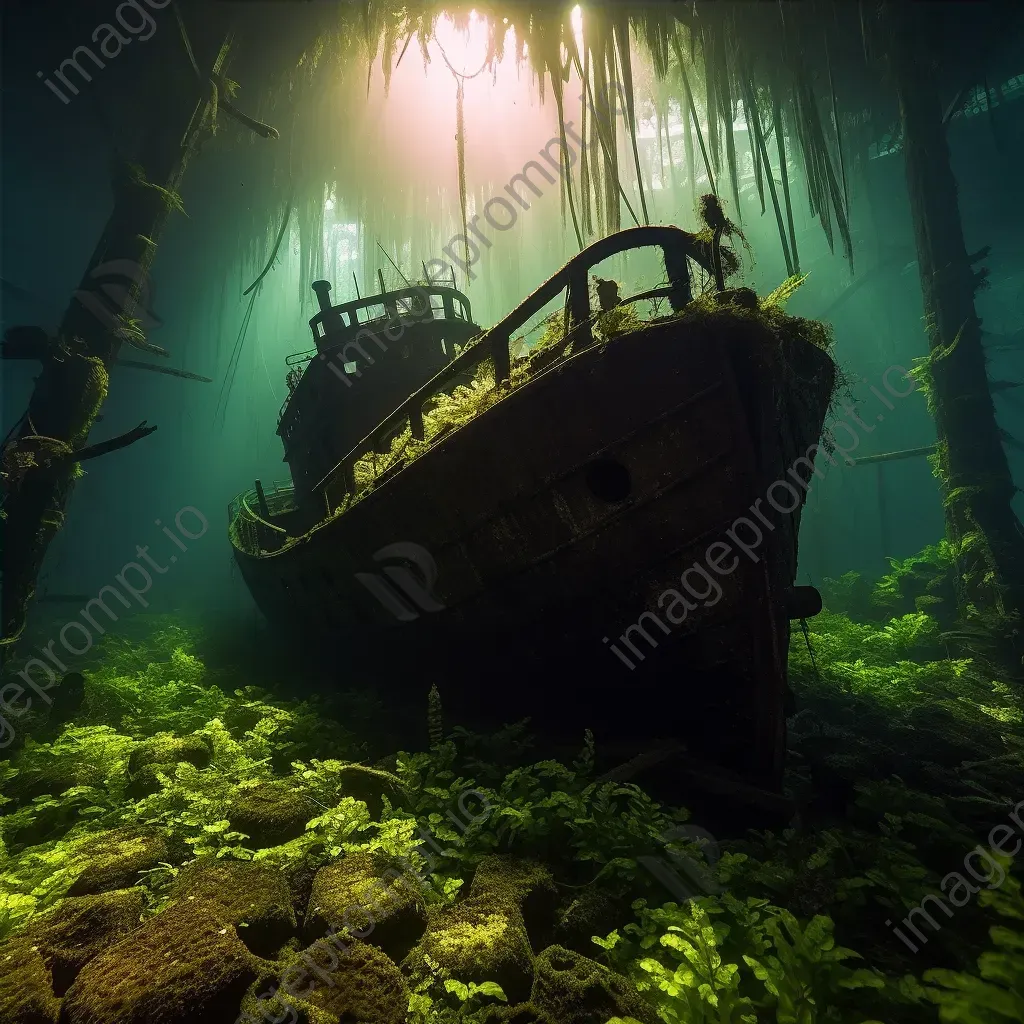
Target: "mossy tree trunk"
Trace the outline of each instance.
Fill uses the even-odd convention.
[[[156,66],[160,68],[146,108],[146,130],[131,173],[124,167],[115,172],[113,209],[76,292],[61,322],[58,335],[68,349],[45,360],[31,397],[28,414],[15,435],[15,442],[31,435],[54,439],[76,449],[84,445],[107,394],[108,372],[117,357],[123,338],[118,332],[118,314],[131,319],[143,294],[156,248],[188,164],[209,125],[211,86],[199,80],[176,31],[162,35],[163,49]],[[54,461],[50,468],[30,469],[8,495],[3,522],[3,578],[0,618],[2,656],[22,630],[48,546],[62,524],[78,466],[67,458]],[[95,302],[82,302],[77,296],[84,293],[98,300],[97,284],[106,264],[128,282],[110,315],[97,315]],[[228,52],[224,36],[208,32],[207,39],[193,41],[199,68],[216,69]]]
[[[927,51],[927,28],[912,5],[899,5],[893,23],[891,65],[899,98],[905,163],[929,345],[925,376],[938,436],[936,464],[942,486],[947,533],[958,555],[958,600],[962,615],[970,606],[997,618],[1017,619],[1024,610],[1024,535],[1011,505],[1015,491],[991,395],[974,296],[981,278],[976,275],[965,243],[936,79],[935,62]],[[1009,660],[1019,669],[1019,653]]]

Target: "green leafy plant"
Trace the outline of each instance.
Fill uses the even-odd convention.
[[[95,844],[120,828],[153,834],[174,852],[152,859],[135,875],[149,915],[163,913],[182,864],[196,857],[262,860],[306,880],[323,864],[357,853],[379,853],[419,875],[429,914],[463,897],[480,862],[494,852],[541,862],[564,909],[593,899],[623,918],[618,929],[594,939],[594,955],[631,979],[665,1024],[871,1024],[870,1020],[919,1024],[935,1019],[963,1024],[1020,1019],[1024,940],[1013,926],[990,928],[989,911],[1024,921],[1019,881],[1007,871],[1005,884],[958,909],[957,929],[941,929],[931,941],[945,968],[925,973],[880,921],[905,917],[1015,801],[1024,763],[1024,715],[1017,690],[990,677],[975,658],[945,658],[937,620],[922,610],[862,622],[828,611],[808,622],[810,648],[797,634],[790,660],[799,709],[790,724],[790,787],[801,809],[791,828],[750,832],[725,844],[709,871],[719,889],[681,906],[670,902],[644,858],[680,855],[701,861],[705,851],[681,829],[687,810],[663,805],[634,783],[595,779],[598,750],[590,733],[572,762],[535,760],[525,722],[483,737],[455,725],[443,736],[435,699],[430,750],[401,752],[371,768],[363,762],[363,741],[330,722],[314,701],[287,701],[207,672],[188,634],[167,623],[143,643],[111,642],[103,659],[86,673],[85,703],[74,725],[50,730],[47,743],[30,739],[0,770],[0,939],[11,936],[61,900],[95,859]],[[484,1024],[503,1013],[504,994],[495,983],[449,976],[436,965],[410,992],[411,1024]],[[293,837],[272,846],[237,827],[240,806],[260,792],[296,800]],[[818,819],[813,808],[826,770],[850,791],[842,814]],[[425,855],[424,835],[441,859]],[[196,761],[173,761],[185,751]]]
[[[1011,927],[998,925],[988,930],[993,948],[982,953],[977,960],[977,974],[940,969],[925,972],[923,994],[938,1006],[941,1021],[951,1024],[999,1024],[1003,1022],[1018,1022],[1024,1018],[1024,926]],[[991,906],[1001,917],[1024,923],[1024,898],[1019,880],[1008,874],[1001,888],[985,890],[979,896],[981,904]],[[999,858],[1005,871],[1009,868],[1009,858]]]
[[[633,904],[640,920],[602,939],[593,940],[619,968],[631,976],[669,1024],[739,1024],[773,1020],[779,1024],[809,1024],[816,1021],[863,1021],[857,998],[848,995],[853,989],[885,989],[886,979],[877,971],[847,966],[846,961],[859,957],[855,952],[835,945],[832,920],[820,914],[804,924],[784,909],[757,898],[741,900],[728,894],[698,898],[685,906],[649,907],[643,900]]]

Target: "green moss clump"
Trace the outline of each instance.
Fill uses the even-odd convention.
[[[628,979],[591,959],[559,946],[551,946],[538,955],[535,966],[535,978],[529,1003],[551,1024],[604,1024],[611,1018],[630,1018],[652,1024],[658,1019],[650,1006],[646,1004]]]
[[[0,946],[0,1019],[6,1024],[57,1024],[60,1008],[60,999],[55,995],[53,977],[41,953],[28,939],[20,937]]]
[[[228,812],[232,826],[247,836],[249,845],[254,849],[275,846],[302,835],[307,822],[317,814],[317,807],[311,800],[287,782],[271,781],[246,788],[240,788],[232,801]]]
[[[247,947],[260,955],[275,958],[277,953],[298,931],[289,887],[283,873],[273,865],[204,857],[192,862],[181,869],[171,890],[170,906],[184,908],[195,905],[211,908],[217,916],[240,929]]]
[[[309,939],[322,936],[331,928],[349,928],[368,943],[378,947],[394,960],[400,961],[420,938],[426,925],[423,897],[417,877],[379,854],[354,853],[321,869],[314,879],[303,930]]]
[[[307,1002],[332,1014],[339,1021],[357,1021],[361,1024],[403,1024],[408,1010],[410,993],[405,979],[397,966],[380,949],[355,940],[347,942],[344,951],[336,951],[325,942],[308,951],[314,962],[324,975],[309,979],[316,986],[305,998]],[[333,966],[332,959],[337,959],[337,966]]]
[[[496,982],[511,1002],[521,1001],[528,997],[533,977],[533,954],[517,893],[499,887],[488,889],[451,906],[430,912],[427,932],[402,964],[414,982],[421,982],[432,977],[450,977],[463,982]]]
[[[539,947],[546,944],[553,930],[557,914],[557,890],[549,869],[537,862],[504,855],[493,855],[483,859],[476,867],[469,893],[470,898],[492,899],[504,905],[517,905],[522,913],[525,926],[532,945]]]
[[[107,947],[138,927],[145,900],[141,889],[134,888],[63,899],[56,908],[34,919],[21,937],[38,949],[51,973],[55,991],[62,994],[68,989],[83,966]]]
[[[180,737],[168,732],[159,734],[144,741],[134,748],[128,762],[128,772],[134,776],[142,767],[153,764],[169,765],[184,761],[192,764],[198,768],[204,768],[210,763],[211,749],[205,738],[197,735]]]
[[[235,1020],[243,994],[256,978],[274,967],[247,951],[233,925],[212,906],[198,901],[189,907],[170,907],[148,921],[127,938],[111,946],[86,964],[65,997],[60,1018],[68,1024],[153,1024],[157,1021],[188,1021],[192,1024],[220,1024]]]
[[[71,425],[69,440],[73,449],[84,444],[90,430],[107,396],[109,385],[109,374],[101,358],[70,353],[66,358],[69,365],[67,371],[72,380],[68,386],[82,394],[82,415]]]
[[[138,882],[140,872],[153,869],[162,863],[174,862],[181,858],[184,849],[176,849],[165,833],[157,829],[142,827],[126,827],[85,837],[78,852],[87,865],[67,891],[70,896],[90,895],[128,887]]]

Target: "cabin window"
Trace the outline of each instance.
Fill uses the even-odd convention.
[[[620,463],[612,459],[602,458],[592,462],[585,468],[585,480],[589,489],[597,498],[609,503],[618,503],[628,497],[632,488],[630,475],[628,469]]]
[[[383,318],[387,315],[383,303],[374,303],[363,307],[359,307],[354,311],[356,315],[356,323],[362,324],[369,323]]]
[[[396,301],[396,306],[397,312],[401,315],[415,317],[423,316],[427,307],[422,298],[414,295],[415,296],[399,297]]]

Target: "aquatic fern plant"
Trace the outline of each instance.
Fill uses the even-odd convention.
[[[994,926],[988,931],[993,946],[978,957],[976,973],[936,969],[925,972],[923,994],[939,1007],[940,1020],[954,1024],[1006,1024],[1024,1019],[1024,926],[1015,922],[1024,922],[1024,898],[1019,880],[1010,876],[999,890],[986,890],[980,894],[980,901],[1012,924]],[[1003,868],[1009,867],[1009,859],[1003,859]]]
[[[323,748],[346,737],[305,702],[277,700],[250,687],[215,686],[184,633],[173,630],[141,647],[118,643],[87,676],[83,720],[23,746],[0,772],[0,958],[83,892],[141,892],[144,921],[192,923],[174,896],[191,862],[265,871],[298,901],[320,868],[377,858],[422,875],[416,897],[429,921],[464,903],[484,916],[456,918],[486,938],[503,926],[486,894],[497,863],[530,865],[524,876],[543,898],[530,902],[531,939],[574,943],[576,963],[574,1005],[630,987],[643,1001],[607,1002],[607,1021],[868,1023],[993,1022],[1019,1020],[1024,944],[1015,923],[1024,919],[1019,876],[1007,862],[1005,881],[957,910],[956,925],[932,935],[927,960],[913,957],[882,921],[899,920],[927,897],[1014,802],[1024,763],[1024,727],[1019,696],[969,660],[942,659],[934,619],[917,612],[867,624],[827,612],[808,622],[814,662],[795,636],[792,663],[799,710],[793,721],[790,785],[801,811],[789,827],[723,838],[715,864],[697,844],[674,838],[689,812],[654,800],[642,787],[600,777],[594,736],[586,735],[575,761],[532,760],[522,724],[484,738],[456,725],[428,750],[404,752],[368,765],[357,749],[325,757]],[[425,956],[408,993],[407,1019],[418,1024],[484,1024],[505,1013],[539,1014],[530,1004],[506,1007],[505,978],[463,975]],[[716,885],[681,905],[648,868],[652,858],[679,866],[684,856],[701,861]],[[817,808],[825,768],[848,781],[850,806],[840,815]],[[299,955],[293,934],[289,944],[260,954],[279,958],[275,975]],[[440,957],[463,933],[449,928],[433,945]],[[10,1019],[8,993],[0,982],[0,1018]],[[426,856],[423,835],[431,836],[436,855]],[[991,910],[1007,920],[992,928]]]
[[[762,899],[739,900],[727,895],[701,898],[681,907],[671,902],[655,909],[640,901],[633,905],[640,921],[595,942],[636,981],[640,991],[649,994],[663,1019],[671,1024],[717,1024],[722,1021],[751,1021],[774,1018],[779,1021],[854,1020],[849,1013],[835,1014],[844,993],[861,988],[883,989],[886,981],[879,971],[848,966],[845,961],[861,958],[856,952],[835,945],[832,920],[820,915],[803,924],[793,914]]]

